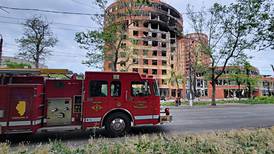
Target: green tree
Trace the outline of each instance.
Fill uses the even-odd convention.
[[[31,65],[26,63],[20,63],[9,61],[5,61],[5,66],[6,64],[7,68],[31,68]]]
[[[257,74],[252,74],[251,71],[252,71],[256,72],[255,68],[251,66],[248,62],[244,62],[244,64],[237,64],[232,68],[228,69],[233,73],[227,75],[226,77],[231,81],[235,81],[238,87],[238,89],[237,91],[239,99],[241,99],[241,86],[245,86],[247,91],[247,96],[248,98],[252,98],[252,96],[253,92],[258,85],[258,83],[259,79]]]
[[[271,48],[274,49],[274,4],[272,0],[257,0],[257,3],[253,3],[255,4],[250,7],[255,7],[257,11],[255,15],[249,17],[253,22],[254,23],[250,26],[253,26],[254,30],[253,33],[256,39],[259,43],[257,47],[258,50],[263,50],[267,48]],[[246,4],[248,0],[246,0],[244,1]]]
[[[35,63],[35,67],[39,69],[39,64],[41,60],[45,60],[46,57],[50,55],[52,51],[49,49],[55,46],[57,42],[57,38],[53,36],[53,34],[51,30],[50,29],[50,25],[47,21],[47,20],[40,16],[38,17],[34,16],[33,18],[27,19],[25,23],[23,23],[24,27],[24,31],[23,35],[24,36],[19,39],[16,40],[19,46],[20,51],[18,55],[20,57],[26,59]]]
[[[170,75],[168,79],[169,84],[170,83],[169,85],[173,85],[175,82],[177,90],[176,93],[176,98],[178,97],[178,93],[181,85],[182,89],[185,83],[185,79],[186,80],[184,76],[179,72],[177,72],[173,69],[172,68]]]
[[[245,0],[238,0],[237,2],[229,5],[222,5],[215,3],[213,7],[208,11],[203,10],[197,13],[192,10],[194,9],[188,6],[188,16],[191,21],[194,30],[198,33],[204,33],[208,35],[208,44],[204,44],[202,43],[200,47],[203,48],[203,51],[210,56],[211,61],[210,70],[210,77],[212,88],[212,105],[216,105],[215,101],[216,99],[216,85],[219,78],[223,75],[225,71],[227,66],[234,60],[242,57],[246,57],[245,50],[251,49],[255,49],[255,40],[252,36],[252,31],[254,31],[254,25],[253,17],[257,15],[258,9],[261,9],[262,5],[261,1]],[[216,70],[220,66],[223,68],[220,70]],[[257,7],[250,7],[255,6]]]
[[[128,68],[127,66],[132,64],[132,54],[131,48],[125,45],[122,41],[129,40],[128,36],[126,35],[130,26],[135,23],[135,14],[140,12],[141,8],[146,5],[150,5],[149,0],[131,0],[127,1],[117,0],[117,5],[125,10],[125,14],[120,16],[119,17],[119,13],[112,13],[116,10],[109,11],[107,5],[109,0],[96,0],[95,4],[104,14],[100,14],[93,16],[94,21],[98,24],[98,29],[87,31],[89,32],[80,32],[76,33],[75,39],[81,48],[88,50],[86,57],[88,59],[82,62],[90,67],[99,66],[97,67],[102,67],[102,63],[105,61],[110,61],[112,66],[112,71],[117,71],[118,65]],[[131,39],[132,45],[137,45],[139,41]]]

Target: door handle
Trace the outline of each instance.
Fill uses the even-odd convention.
[[[134,101],[134,98],[132,97],[128,97],[129,102],[130,101]]]
[[[126,89],[126,93],[125,98],[127,102],[128,100],[128,91]]]

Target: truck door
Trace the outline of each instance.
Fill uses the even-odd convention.
[[[99,126],[102,119],[103,114],[111,107],[109,103],[109,90],[108,81],[106,80],[88,80],[90,81],[86,81],[87,90],[85,93],[85,98],[83,110],[83,116],[84,122],[83,120],[83,125],[85,128],[90,127]]]
[[[135,124],[144,124],[149,123],[151,122],[149,121],[154,119],[154,116],[152,111],[153,105],[151,99],[151,90],[147,81],[132,81],[130,84],[130,93],[128,94],[128,98],[127,98],[132,107],[133,112],[134,114]]]

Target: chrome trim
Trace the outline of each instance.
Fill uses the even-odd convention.
[[[2,134],[27,134],[32,133],[34,132],[29,129],[25,129],[27,130],[17,130],[7,131]]]
[[[72,98],[68,97],[59,97],[55,98],[47,98],[47,102],[49,100],[67,100],[72,101]]]
[[[84,118],[84,122],[88,123],[95,122],[100,122],[101,120],[101,118],[99,117],[97,118]]]
[[[153,116],[152,115],[148,115],[146,116],[135,116],[135,120],[144,120],[153,119]]]
[[[10,121],[8,124],[8,126],[27,126],[31,125],[31,121]]]
[[[38,125],[42,123],[42,119],[39,119],[32,121],[32,125]]]
[[[70,125],[68,126],[59,126],[47,127],[43,127],[38,129],[37,132],[61,132],[68,131],[81,130],[82,126],[80,125]]]
[[[127,102],[128,100],[128,91],[126,89],[126,93],[125,98]]]
[[[47,123],[47,118],[43,118],[43,122],[46,123]]]
[[[136,124],[135,126],[139,127],[148,126],[156,126],[153,124]]]
[[[146,115],[142,116],[135,116],[135,120],[152,120],[159,119],[159,115]]]
[[[124,119],[118,118],[116,119],[115,119],[110,123],[110,127],[112,130],[119,131],[123,130],[127,127],[126,126]]]
[[[82,91],[81,96],[82,94],[82,98],[81,102],[82,100],[81,107],[81,115],[80,118],[81,116],[80,121],[83,117],[83,113],[84,109],[83,109],[85,101],[85,80],[82,80],[81,93]]]
[[[6,127],[7,126],[7,122],[0,122],[0,127],[3,126],[1,127]]]

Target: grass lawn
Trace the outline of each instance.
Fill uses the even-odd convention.
[[[220,101],[216,101],[217,104],[274,104],[274,99],[273,95],[272,97],[261,96],[263,97],[256,97],[255,99],[239,100],[230,100]],[[195,106],[200,106],[209,105],[212,103],[210,102],[193,102],[194,107]],[[163,106],[175,106],[175,102],[164,102],[160,104]],[[188,105],[188,102],[182,102],[182,105]]]
[[[103,138],[99,139],[90,139],[88,144],[79,146],[68,146],[59,141],[50,142],[50,144],[40,145],[33,149],[27,148],[28,147],[21,144],[17,151],[12,151],[10,147],[7,143],[0,143],[0,153],[3,154],[15,153],[26,154],[87,154],[133,154],[137,153],[144,154],[150,154],[154,153],[161,154],[176,154],[178,153],[193,154],[200,153],[198,154],[208,153],[212,154],[229,153],[233,153],[242,154],[246,153],[250,154],[263,153],[269,154],[274,153],[274,127],[271,128],[250,130],[236,130],[225,132],[202,133],[178,136],[171,136],[162,134],[156,135],[147,135],[131,137],[127,137],[116,139],[107,139]]]

